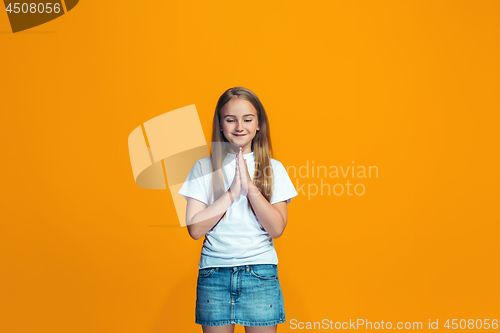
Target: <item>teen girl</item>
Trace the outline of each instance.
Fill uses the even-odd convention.
[[[204,333],[233,333],[235,324],[245,326],[246,333],[257,333],[276,332],[278,323],[285,323],[284,305],[277,269],[278,260],[273,241],[283,233],[287,222],[287,205],[297,193],[283,165],[273,158],[268,120],[265,110],[257,96],[246,88],[237,87],[226,90],[219,99],[214,113],[211,156],[197,161],[192,168],[185,182],[178,193],[187,199],[186,223],[190,236],[196,240],[205,236],[200,258],[197,284],[196,323],[202,325]]]

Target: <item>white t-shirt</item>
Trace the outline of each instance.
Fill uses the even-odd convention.
[[[278,260],[272,239],[262,226],[256,217],[247,206],[247,194],[243,189],[227,211],[225,217],[210,231],[206,232],[199,264],[199,268],[247,265],[252,264],[278,264]],[[184,197],[192,197],[210,206],[213,202],[210,193],[211,176],[212,170],[211,157],[207,157],[197,161],[192,168],[186,180],[178,193]],[[298,195],[282,163],[271,158],[274,177],[273,182],[273,192],[270,205],[284,200],[289,204],[292,198]],[[227,154],[223,167],[227,177],[225,188],[227,192],[235,176],[235,154]],[[254,152],[242,155],[247,162],[248,171],[253,180],[255,165]]]

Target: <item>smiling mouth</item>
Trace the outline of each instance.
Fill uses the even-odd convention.
[[[236,134],[233,134],[234,136],[241,137],[245,136],[245,134],[240,135]]]

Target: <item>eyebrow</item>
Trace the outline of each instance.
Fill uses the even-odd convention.
[[[253,114],[245,114],[247,115],[243,115],[243,117],[250,116],[254,116],[255,118],[255,115]],[[237,117],[234,115],[228,115],[224,116],[224,118],[229,117]]]

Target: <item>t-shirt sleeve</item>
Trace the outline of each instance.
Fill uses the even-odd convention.
[[[208,198],[207,191],[205,183],[205,175],[203,175],[202,165],[199,159],[193,166],[188,175],[186,179],[178,193],[185,198],[190,197],[198,200],[208,205]]]
[[[285,168],[279,160],[275,169],[273,169],[274,177],[273,193],[271,199],[270,204],[272,204],[286,200],[286,203],[289,204],[292,198],[298,195],[288,174]]]

